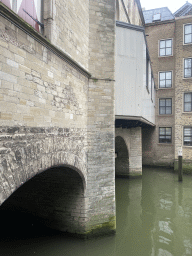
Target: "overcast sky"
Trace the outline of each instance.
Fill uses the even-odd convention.
[[[143,9],[145,6],[145,10],[153,9],[158,8],[164,7],[168,7],[172,13],[173,13],[186,3],[186,0],[140,0],[140,2]],[[192,3],[192,0],[190,2],[190,0],[187,2]]]

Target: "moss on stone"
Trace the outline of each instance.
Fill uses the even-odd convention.
[[[183,160],[182,166],[183,168],[183,173],[186,174],[191,174],[192,176],[192,161],[187,160]],[[178,171],[178,160],[175,160],[174,163],[174,171]]]
[[[116,216],[112,216],[114,217],[110,217],[108,222],[104,222],[104,223],[91,226],[90,230],[86,231],[83,235],[85,236],[85,238],[95,237],[107,235],[111,234],[115,234],[116,230]]]

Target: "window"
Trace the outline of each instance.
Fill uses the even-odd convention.
[[[171,88],[172,86],[172,71],[167,71],[169,72],[159,72],[159,88]]]
[[[184,93],[184,112],[191,112],[192,110],[192,93]]]
[[[171,127],[160,127],[159,130],[159,143],[171,143],[172,129]]]
[[[41,21],[42,9],[43,9],[42,7],[43,1],[37,0],[39,1],[31,0],[18,0],[1,0],[2,4],[3,3],[28,23],[35,28],[38,32],[40,31],[40,27],[43,27],[43,24],[39,21]]]
[[[156,13],[158,14],[154,14],[153,17],[153,21],[160,21],[161,20],[161,16],[160,13]]]
[[[160,40],[159,47],[159,56],[167,56],[172,55],[172,39],[168,39],[166,40]]]
[[[184,145],[187,146],[192,146],[192,127],[184,127]]]
[[[172,100],[171,98],[168,98],[164,99],[159,99],[159,114],[162,115],[168,115],[172,114]]]
[[[149,66],[150,62],[148,50],[147,48],[146,53],[146,84],[147,90],[149,93]]]
[[[185,78],[192,77],[192,58],[187,58],[189,59],[184,59],[184,76]]]
[[[184,25],[184,42],[185,44],[192,43],[192,24],[188,24]]]

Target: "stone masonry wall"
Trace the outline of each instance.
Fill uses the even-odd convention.
[[[126,174],[131,177],[142,175],[142,140],[141,127],[136,127],[138,128],[131,128],[127,129],[117,128],[115,130],[115,136],[121,136],[124,140],[126,144],[128,150],[129,156],[129,172]]]
[[[88,94],[88,161],[87,184],[86,197],[89,197],[88,206],[88,214],[89,228],[88,232],[114,232],[116,224],[115,217],[115,161],[114,138],[114,85],[115,47],[115,1],[111,0],[90,0],[89,18],[90,22],[89,33],[89,49],[90,53],[89,64],[89,71],[95,79],[90,79]]]
[[[43,127],[57,126],[60,127],[72,127],[85,128],[87,124],[87,90],[88,78],[82,75],[63,60],[55,55],[45,47],[28,35],[13,25],[8,21],[1,17],[0,34],[0,49],[1,57],[0,62],[1,96],[0,113],[1,125],[12,126],[19,124],[20,126]]]
[[[85,188],[87,180],[87,108],[88,78],[89,75],[76,64],[68,59],[65,54],[59,53],[47,42],[40,36],[36,36],[36,32],[21,29],[0,15],[0,126],[0,177],[1,181],[0,188],[0,205],[15,191],[23,184],[34,176],[54,166],[62,166],[69,167],[78,172],[84,184]],[[81,202],[76,204],[76,216],[82,217],[83,210],[83,225],[76,226],[75,233],[85,233],[85,216],[84,205],[85,199],[83,195]],[[73,227],[70,231],[68,226],[68,232],[75,232]]]
[[[125,7],[127,13],[131,24],[132,24],[136,25],[141,26],[142,24],[137,4],[135,0],[118,0],[119,2],[119,21],[120,21],[124,22],[129,23],[127,16],[125,12],[124,8]],[[123,5],[124,2],[124,6]]]
[[[44,10],[45,34],[52,43],[72,57],[73,59],[85,68],[88,69],[89,43],[89,0],[85,0],[81,1],[77,0],[70,1],[66,0],[46,0],[44,3]]]

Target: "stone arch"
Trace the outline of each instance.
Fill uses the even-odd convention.
[[[86,142],[84,141],[82,135],[80,140],[76,140],[76,134],[70,134],[67,130],[67,135],[63,132],[53,136],[53,134],[48,135],[44,132],[38,135],[29,133],[24,134],[4,135],[5,139],[3,142],[6,147],[0,148],[0,173],[1,177],[0,192],[0,205],[15,191],[23,184],[36,175],[52,167],[62,166],[69,167],[79,173],[83,181],[84,187],[86,187],[87,181],[86,170],[87,172],[87,165],[86,152],[84,146]]]
[[[142,140],[141,127],[132,127],[130,128],[116,128],[115,131],[116,136],[118,136],[122,137],[127,147],[127,148],[129,155],[129,169],[128,176],[131,177],[140,177],[138,176],[142,175]]]
[[[116,176],[128,176],[129,174],[129,153],[128,148],[125,141],[123,137],[119,136],[116,136],[115,141],[115,151],[116,155],[115,162],[115,172]]]
[[[85,212],[84,182],[82,178],[82,174],[72,167],[62,165],[49,168],[37,174],[21,186],[4,202],[0,208],[1,212],[5,212],[12,213],[14,219],[15,213],[27,214],[27,218],[31,218],[35,217],[38,222],[52,228],[71,233],[84,233],[84,225],[83,220],[85,217]]]
[[[119,0],[116,0],[116,20],[119,20],[120,16],[119,2]]]

